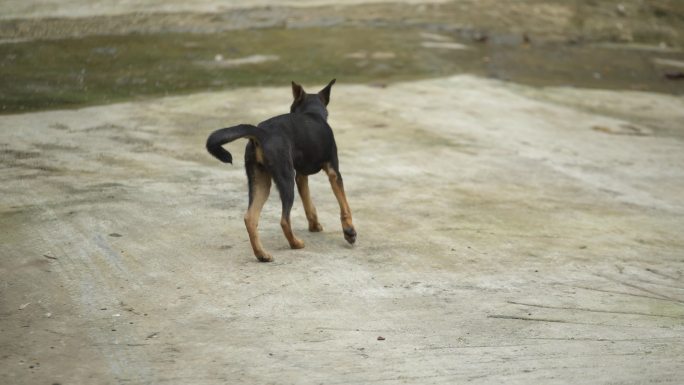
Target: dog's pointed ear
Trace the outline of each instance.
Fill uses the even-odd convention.
[[[293,97],[295,101],[296,101],[302,98],[305,94],[305,92],[302,86],[292,81],[292,87]]]
[[[332,79],[326,87],[324,88],[318,93],[321,98],[326,106],[327,106],[330,100],[330,94],[332,85],[336,83],[336,79]]]

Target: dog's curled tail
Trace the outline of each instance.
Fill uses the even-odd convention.
[[[259,128],[255,126],[246,124],[242,124],[236,126],[219,129],[210,134],[207,140],[206,147],[209,153],[224,163],[232,163],[232,155],[221,146],[240,138],[247,137],[258,140],[259,132]]]

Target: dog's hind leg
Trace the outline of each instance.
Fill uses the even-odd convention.
[[[281,227],[292,249],[299,249],[304,247],[304,242],[297,238],[293,232],[290,219],[290,214],[294,201],[294,190],[295,180],[294,169],[291,164],[281,164],[276,167],[278,168],[272,171],[273,179],[279,191],[282,205]]]
[[[317,217],[317,213],[310,196],[310,192],[308,184],[308,176],[306,175],[297,173],[296,178],[295,178],[298,191],[301,198],[308,222],[310,232],[319,232],[323,230],[319,222]]]
[[[332,161],[323,165],[323,169],[328,176],[331,187],[340,207],[340,214],[342,227],[345,240],[351,244],[355,243],[357,234],[352,223],[352,219],[351,210],[348,203],[344,189],[342,177],[339,171],[336,155]]]
[[[258,228],[258,224],[261,211],[270,193],[271,181],[271,176],[266,169],[256,163],[248,162],[246,166],[249,188],[249,207],[244,217],[245,224],[249,235],[251,245],[254,253],[258,260],[262,262],[268,262],[272,261],[272,257],[264,249],[259,239]]]

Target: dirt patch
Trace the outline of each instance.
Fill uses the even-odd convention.
[[[30,12],[24,18],[16,6],[7,10],[4,15],[16,15],[14,19],[0,20],[0,39],[11,40],[40,39],[58,39],[96,34],[105,35],[140,33],[174,33],[179,32],[212,33],[251,28],[306,28],[339,26],[391,27],[423,26],[436,31],[442,30],[457,31],[470,35],[528,34],[537,41],[560,40],[664,43],[674,46],[682,46],[682,30],[684,7],[678,0],[658,0],[645,3],[638,0],[626,0],[618,2],[600,2],[588,0],[557,1],[553,0],[529,0],[503,3],[495,0],[460,0],[449,2],[434,2],[418,4],[403,2],[337,5],[333,8],[310,3],[303,7],[288,7],[282,2],[272,2],[267,6],[235,9],[214,7],[203,13],[202,6],[192,5],[193,12],[177,12],[183,8],[153,4],[141,11],[131,9],[129,13],[111,12],[104,7],[90,7],[91,13],[84,17],[72,17],[78,14],[78,4],[71,4],[76,8],[67,18],[54,14],[32,19]]]

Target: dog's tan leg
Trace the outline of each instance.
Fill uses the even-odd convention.
[[[254,173],[251,185],[251,202],[247,211],[244,217],[245,224],[249,235],[251,245],[255,255],[260,262],[268,262],[272,261],[272,256],[265,251],[259,239],[258,228],[258,224],[261,211],[270,193],[271,181],[271,175],[265,171],[258,168],[254,168]]]
[[[283,217],[280,223],[284,234],[287,239],[289,244],[292,249],[300,249],[304,247],[304,242],[296,237],[292,229],[290,219]]]
[[[328,163],[323,165],[323,169],[328,176],[331,187],[340,207],[340,215],[342,227],[345,239],[351,244],[355,243],[356,237],[356,232],[353,225],[351,210],[348,204],[341,177],[335,169]]]
[[[291,163],[286,163],[282,162],[273,169],[273,179],[278,189],[282,204],[281,227],[286,238],[289,244],[292,249],[300,249],[304,247],[304,242],[296,237],[292,229],[290,217],[292,207],[294,202],[295,194],[295,171],[292,167]]]
[[[299,194],[302,200],[309,226],[309,232],[319,232],[323,230],[319,222],[317,217],[317,213],[310,196],[310,192],[308,184],[308,176],[299,174],[296,174],[296,182]]]

